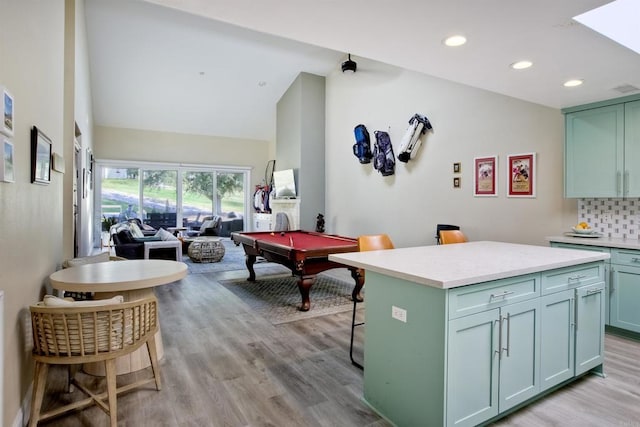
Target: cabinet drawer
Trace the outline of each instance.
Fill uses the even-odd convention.
[[[505,305],[523,301],[540,296],[540,274],[530,274],[521,276],[484,283],[454,288],[449,291],[448,307],[449,309],[449,318],[453,319],[477,313]]]
[[[640,251],[635,250],[615,249],[611,253],[611,262],[615,264],[631,266],[640,267]]]
[[[604,281],[605,275],[605,268],[604,263],[592,263],[553,270],[542,273],[542,294],[545,295],[594,283]]]

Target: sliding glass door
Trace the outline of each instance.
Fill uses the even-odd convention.
[[[109,218],[109,224],[136,218],[157,229],[180,226],[198,230],[205,217],[218,214],[226,224],[224,228],[225,232],[243,230],[248,213],[249,181],[249,168],[228,169],[202,166],[193,168],[160,164],[146,165],[120,165],[115,162],[97,162],[100,181],[96,183],[96,216],[100,215],[97,224]]]

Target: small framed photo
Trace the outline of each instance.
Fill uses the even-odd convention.
[[[8,136],[14,136],[14,100],[13,96],[9,93],[5,87],[0,86],[0,94],[1,98],[0,109],[2,120],[2,124],[0,127],[0,132]]]
[[[2,138],[2,148],[3,158],[1,163],[0,161],[0,181],[7,182],[15,182],[14,163],[14,148],[12,143],[6,138]]]
[[[474,196],[479,197],[493,197],[497,196],[497,177],[498,173],[497,162],[497,156],[487,156],[485,157],[478,157],[474,158]]]
[[[459,162],[455,162],[457,163],[453,163],[453,173],[460,173],[461,171],[461,163]]]
[[[453,187],[456,188],[460,188],[461,186],[461,181],[460,177],[454,177],[453,180]]]
[[[524,154],[516,154],[507,156],[507,169],[509,173],[507,184],[507,193],[508,197],[536,197],[535,187],[536,173],[536,153],[526,153]]]
[[[31,131],[32,154],[31,163],[31,182],[41,184],[49,184],[51,177],[52,144],[50,139],[40,130],[34,125]]]

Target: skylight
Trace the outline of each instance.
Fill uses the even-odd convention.
[[[613,40],[618,43],[640,54],[640,27],[637,22],[640,15],[640,2],[637,0],[617,0],[577,16],[573,19]]]

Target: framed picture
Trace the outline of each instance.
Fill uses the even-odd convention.
[[[6,138],[2,138],[2,148],[3,158],[1,163],[0,161],[0,181],[9,182],[15,182],[14,165],[14,148],[12,143]]]
[[[461,186],[461,182],[460,177],[454,177],[453,180],[453,187],[456,188],[460,188]]]
[[[524,154],[509,155],[507,159],[507,169],[509,173],[507,193],[508,197],[536,197],[535,189],[536,169],[536,157],[535,153],[526,153]]]
[[[0,96],[2,97],[1,101],[0,108],[2,120],[2,126],[0,126],[0,132],[8,136],[14,136],[14,101],[13,96],[9,93],[5,87],[0,86]]]
[[[461,171],[461,163],[457,162],[455,163],[453,163],[453,173],[460,173]]]
[[[52,146],[51,140],[41,131],[34,125],[31,131],[32,154],[31,163],[31,183],[49,184],[51,177],[51,168]]]
[[[497,163],[497,156],[487,156],[485,157],[478,157],[474,158],[474,196],[479,197],[485,196],[488,197],[493,197],[497,196],[497,176],[498,172]]]

